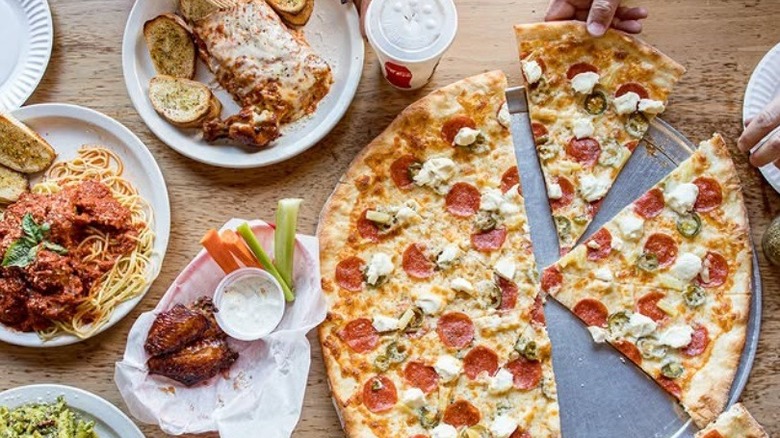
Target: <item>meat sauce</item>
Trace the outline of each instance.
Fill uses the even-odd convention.
[[[46,239],[67,249],[67,254],[62,255],[44,248],[40,249],[34,261],[24,267],[0,267],[0,322],[21,331],[35,331],[48,329],[54,321],[67,321],[73,318],[78,305],[88,297],[91,290],[105,273],[112,269],[117,259],[135,249],[138,230],[132,223],[130,210],[115,199],[108,186],[96,181],[85,181],[78,185],[68,187],[55,194],[24,193],[17,202],[7,207],[0,222],[0,254],[4,255],[10,246],[24,235],[21,224],[25,214],[31,214],[37,224],[49,223],[50,231]],[[95,234],[95,230],[111,236],[110,243],[98,256],[90,260],[84,260],[91,252],[91,245],[78,246],[89,236]]]

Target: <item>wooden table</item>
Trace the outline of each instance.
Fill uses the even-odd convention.
[[[208,227],[217,227],[230,217],[271,219],[278,198],[295,196],[304,198],[300,231],[313,234],[320,209],[339,178],[357,152],[385,128],[399,111],[432,89],[467,76],[494,69],[504,69],[513,84],[521,82],[511,24],[541,20],[547,5],[544,0],[459,0],[460,30],[455,42],[442,61],[432,83],[421,92],[399,92],[385,84],[369,47],[358,94],[343,120],[322,142],[311,150],[287,162],[264,169],[240,171],[219,169],[196,163],[169,149],[148,130],[128,100],[121,69],[121,43],[124,26],[132,4],[130,0],[50,0],[55,26],[55,44],[50,65],[41,84],[28,103],[63,102],[85,105],[115,118],[135,132],[153,152],[165,175],[172,204],[172,234],[162,273],[140,305],[118,325],[103,334],[78,345],[54,349],[30,349],[1,345],[0,361],[1,389],[42,382],[74,385],[99,394],[123,409],[124,405],[113,381],[114,363],[121,358],[130,326],[141,312],[151,310],[177,274],[199,250],[198,239]],[[730,141],[744,189],[755,242],[759,242],[768,222],[780,212],[780,198],[733,146],[741,130],[742,96],[750,74],[759,59],[779,40],[776,25],[780,20],[780,2],[753,0],[647,0],[650,13],[644,38],[689,68],[687,74],[675,90],[663,117],[688,137],[698,142],[718,130]],[[771,435],[780,433],[780,329],[780,269],[770,266],[759,251],[764,284],[763,329],[755,365],[742,399]],[[319,344],[311,333],[313,362],[302,417],[294,437],[332,437],[343,436],[328,393]],[[149,438],[165,436],[156,426],[142,427]]]

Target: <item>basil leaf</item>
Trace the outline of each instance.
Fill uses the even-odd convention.
[[[9,246],[3,258],[2,265],[4,267],[25,267],[34,261],[38,251],[38,245],[30,245],[28,239],[19,239]]]
[[[44,241],[43,246],[48,250],[56,253],[61,255],[65,255],[68,254],[68,249],[58,244],[54,243],[50,241]]]
[[[42,234],[40,228],[35,221],[31,213],[26,213],[23,218],[21,226],[24,234],[36,240],[36,242],[42,240]]]

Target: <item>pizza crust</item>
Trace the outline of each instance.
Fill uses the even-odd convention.
[[[713,422],[698,432],[694,438],[709,438],[707,434],[716,431],[724,438],[768,438],[769,436],[741,403],[736,403]]]

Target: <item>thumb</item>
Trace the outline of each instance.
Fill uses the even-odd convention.
[[[587,20],[587,28],[590,34],[597,37],[604,35],[604,34],[611,23],[621,0],[594,0],[591,6]]]

